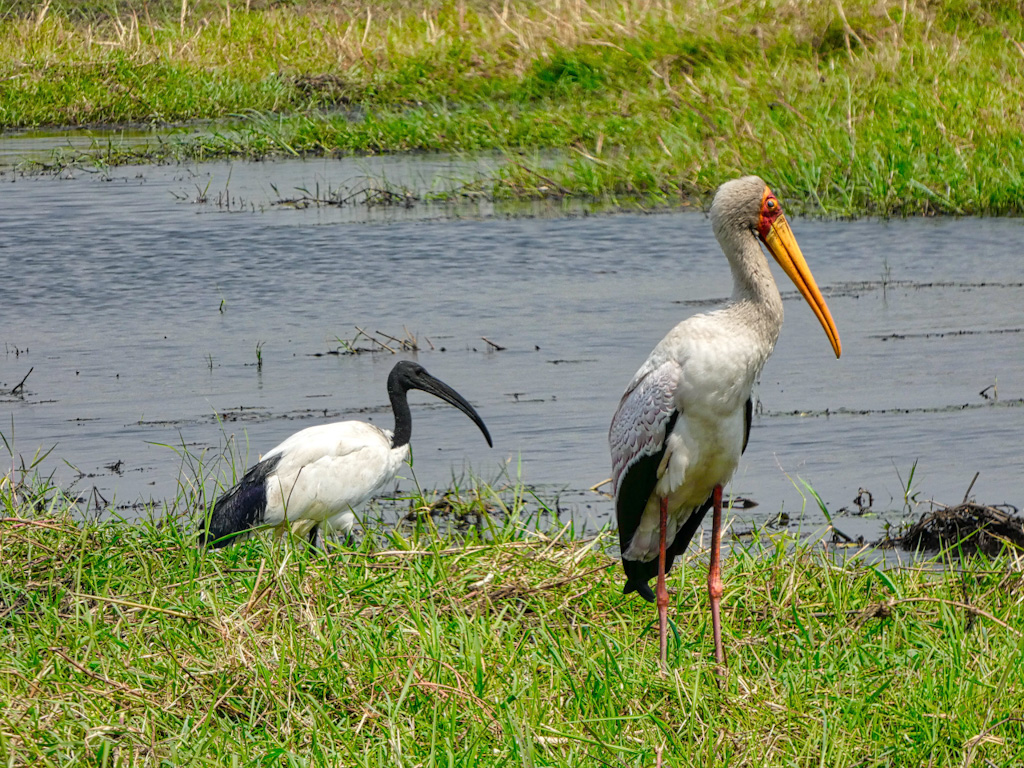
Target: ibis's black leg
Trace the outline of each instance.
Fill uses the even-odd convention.
[[[667,670],[667,610],[669,599],[666,584],[666,549],[667,527],[667,499],[662,498],[660,508],[659,559],[656,592],[656,602],[658,606],[660,655],[662,670]]]
[[[720,601],[724,591],[721,575],[720,556],[721,523],[722,511],[722,485],[715,485],[713,492],[713,520],[710,562],[708,576],[708,585],[711,609],[716,662],[722,668],[725,664],[725,655],[721,638]]]

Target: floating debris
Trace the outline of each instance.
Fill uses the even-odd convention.
[[[24,386],[27,379],[34,370],[34,366],[33,365],[17,385],[12,388],[9,394],[13,396],[24,396]]]
[[[321,357],[325,355],[353,355],[365,353],[387,352],[394,355],[400,352],[415,352],[421,349],[416,335],[403,326],[405,336],[400,338],[378,330],[375,336],[359,326],[355,326],[357,333],[351,340],[346,340],[336,336],[339,347],[326,353],[313,353],[313,357]],[[366,339],[372,347],[358,346],[358,342],[361,337]],[[433,352],[435,345],[427,338],[427,343]]]
[[[953,507],[942,506],[924,514],[919,521],[908,528],[900,535],[884,539],[879,545],[890,548],[901,548],[907,551],[930,550],[949,550],[967,555],[979,552],[989,556],[996,556],[1008,546],[1024,550],[1024,520],[1017,514],[1019,510],[1011,505],[989,506],[973,503],[964,503]]]

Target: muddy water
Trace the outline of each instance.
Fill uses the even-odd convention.
[[[420,363],[471,399],[488,424],[497,444],[489,450],[472,424],[455,410],[413,394],[415,473],[420,485],[441,486],[469,471],[491,481],[507,473],[537,487],[582,525],[603,526],[612,512],[606,499],[586,489],[609,476],[605,431],[622,389],[656,342],[677,321],[729,295],[730,275],[702,213],[589,215],[541,205],[513,218],[497,214],[486,202],[458,208],[348,205],[320,207],[308,198],[398,184],[425,189],[473,176],[479,163],[431,156],[422,160],[374,159],[130,168],[29,179],[8,170],[0,178],[0,389],[7,393],[32,369],[19,396],[0,395],[0,429],[19,461],[54,447],[42,468],[62,484],[121,505],[172,498],[192,473],[182,469],[181,447],[210,461],[233,439],[247,462],[302,426],[354,416],[390,426],[384,380],[396,357],[390,354],[329,355],[362,329],[418,338]],[[978,471],[972,494],[983,503],[1024,502],[1024,282],[1021,221],[985,219],[835,222],[797,219],[793,227],[833,311],[845,353],[837,362],[811,311],[785,283],[787,323],[759,387],[761,408],[732,491],[760,505],[737,513],[737,531],[787,512],[791,529],[811,533],[825,524],[802,483],[813,485],[848,534],[877,538],[884,525],[904,519],[904,485],[915,465],[911,495],[957,504]],[[871,493],[873,513],[857,517],[853,501],[862,489]]]

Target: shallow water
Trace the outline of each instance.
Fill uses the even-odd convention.
[[[603,526],[612,510],[606,498],[587,489],[610,475],[605,432],[622,390],[657,341],[674,323],[730,294],[730,274],[702,213],[585,215],[542,203],[508,218],[484,202],[462,206],[295,206],[276,203],[332,189],[373,190],[387,182],[425,189],[471,177],[482,162],[430,156],[131,168],[27,178],[7,169],[0,177],[0,266],[5,276],[0,302],[0,391],[9,392],[31,368],[22,396],[0,395],[0,431],[22,458],[56,446],[43,465],[61,483],[121,504],[175,497],[179,481],[191,481],[172,445],[215,456],[234,437],[248,463],[300,427],[338,418],[361,417],[391,426],[384,381],[396,358],[392,354],[329,355],[357,329],[418,337],[420,362],[476,404],[496,440],[491,450],[465,416],[420,394],[413,394],[415,476],[424,487],[443,486],[469,469],[489,481],[505,472],[537,487],[582,525]],[[811,533],[826,524],[801,483],[813,485],[834,514],[867,489],[877,515],[840,515],[835,524],[850,535],[877,539],[884,525],[904,519],[904,483],[913,471],[912,495],[959,503],[977,471],[973,494],[981,502],[1021,504],[1024,461],[1024,278],[1020,269],[1024,222],[1005,218],[838,222],[796,219],[793,228],[832,310],[843,341],[843,358],[837,362],[814,316],[778,270],[787,310],[785,328],[760,384],[761,411],[731,490],[760,504],[736,513],[738,531],[788,512],[790,529]]]

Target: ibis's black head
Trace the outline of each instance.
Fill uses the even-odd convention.
[[[406,394],[410,389],[417,389],[433,395],[447,402],[462,411],[476,424],[483,434],[489,446],[493,446],[492,440],[482,419],[471,405],[453,389],[438,379],[432,376],[419,364],[409,361],[400,361],[393,367],[388,380],[388,390],[396,416],[396,428],[392,444],[396,447],[406,444],[411,436],[411,423],[409,418]]]

